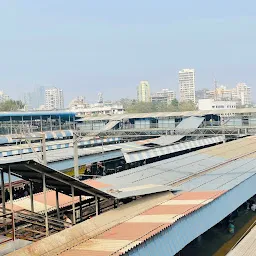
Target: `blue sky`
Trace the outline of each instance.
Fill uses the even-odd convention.
[[[88,1],[84,0],[46,0],[42,1],[26,0],[2,0],[0,6],[0,89],[17,99],[22,92],[31,90],[38,85],[54,86],[63,88],[66,104],[75,96],[82,95],[90,102],[97,100],[97,92],[103,92],[105,99],[117,99],[121,97],[136,98],[136,87],[140,80],[149,80],[153,92],[163,88],[178,89],[178,70],[184,68],[196,68],[196,88],[210,88],[213,84],[214,77],[222,84],[233,86],[238,82],[245,82],[251,86],[256,97],[256,63],[256,1],[218,0],[213,1],[189,0],[178,1],[168,0],[131,0],[127,1],[115,0]]]

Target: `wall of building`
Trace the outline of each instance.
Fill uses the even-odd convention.
[[[147,128],[146,129],[150,128],[150,120],[148,119],[138,119],[134,121],[134,128],[137,129],[143,129]]]
[[[198,106],[199,110],[208,110],[231,109],[236,109],[236,102],[234,101],[216,101],[212,99],[200,99],[198,102]]]
[[[175,119],[173,118],[169,119],[171,118],[161,118],[163,119],[158,119],[158,128],[175,128]]]

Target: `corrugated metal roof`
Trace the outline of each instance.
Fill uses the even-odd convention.
[[[251,256],[255,255],[256,251],[256,225],[238,244],[234,249],[227,254],[227,256]]]
[[[170,190],[175,189],[180,189],[189,190],[190,187],[194,189],[193,182],[198,185],[191,177],[192,176],[195,178],[199,176],[205,177],[203,175],[207,170],[210,176],[216,170],[220,170],[220,174],[214,174],[220,179],[211,178],[207,179],[206,185],[203,179],[198,178],[201,187],[196,187],[199,191],[233,187],[239,182],[249,177],[254,173],[254,169],[250,169],[254,164],[255,157],[251,152],[256,152],[256,143],[254,143],[254,137],[250,138],[246,138],[227,143],[176,157],[143,166],[100,178],[97,180],[103,183],[110,184],[112,188],[103,188],[102,190],[108,193],[110,190],[114,192],[116,197],[121,198],[135,195],[136,193],[140,194],[155,193],[155,190],[161,189],[165,190],[168,186]],[[242,174],[235,174],[235,172],[229,177],[225,172],[225,167],[227,171],[234,169],[234,166],[243,166]],[[140,189],[132,189],[152,185],[152,189],[148,188],[143,191]],[[188,180],[187,188],[181,186]],[[246,162],[248,165],[248,171],[244,165]],[[229,153],[226,157],[225,153],[228,151]],[[128,194],[127,189],[131,191]],[[243,159],[239,159],[243,156]],[[158,185],[154,187],[153,185]]]
[[[192,189],[196,191],[215,190],[213,189],[222,190],[227,190],[231,189],[243,181],[256,173],[256,159],[249,159],[251,160],[246,159],[242,159],[232,162],[228,165],[219,168],[209,173],[202,174],[201,176],[186,181],[176,188],[178,189],[188,191]]]
[[[104,215],[95,218],[95,222],[88,222],[88,227],[95,226],[100,217],[100,227],[106,230],[92,236],[90,233],[85,233],[86,241],[82,241],[76,246],[62,254],[66,256],[79,252],[84,255],[119,255],[123,253],[127,255],[157,255],[166,256],[174,255],[194,239],[216,224],[243,203],[255,194],[255,190],[256,174],[246,178],[230,190],[226,191],[218,190],[219,185],[217,182],[214,191],[197,191],[193,189],[187,192],[183,192],[174,197],[155,204],[146,210],[131,216],[129,210],[129,204],[123,211],[121,207],[113,211],[109,212],[110,216],[117,214],[120,221],[119,225],[110,218],[103,221]],[[190,172],[190,175],[199,171],[194,169],[191,173],[191,167],[195,160],[199,162],[203,167],[207,166],[209,169],[209,161],[211,158],[221,160],[226,160],[227,165],[239,159],[244,152],[251,153],[256,150],[256,145],[251,138],[247,138],[229,143],[209,149],[196,152],[186,155],[192,158],[181,166],[181,162],[176,164],[180,171]],[[128,180],[130,175],[134,175],[138,173],[136,178],[144,179],[145,172],[137,168],[133,173],[125,173],[123,179]],[[185,160],[186,156],[183,155],[176,158],[174,163]],[[232,157],[223,153],[228,149],[232,151]],[[255,159],[252,153],[246,160],[251,161]],[[210,166],[213,170],[217,168],[212,160]],[[97,181],[103,182],[103,179],[108,184],[106,179],[111,177],[105,177]],[[85,228],[87,224],[82,222],[81,227]],[[138,201],[138,207],[143,202],[143,198],[142,201]],[[165,160],[161,163],[166,165]],[[71,228],[68,232],[73,232]],[[115,175],[111,176],[117,178]]]
[[[185,118],[177,125],[178,126],[174,129],[177,130],[184,130],[182,129],[190,130],[191,128],[191,132],[195,131],[195,129],[199,127],[202,123],[204,120],[204,118],[202,117],[198,117],[193,116]]]
[[[46,141],[48,139],[60,139],[73,136],[73,131],[71,130],[58,130],[60,131],[56,131],[40,132],[36,132],[27,134],[25,135],[34,138],[43,136],[42,135],[42,133],[44,133],[46,137]],[[14,134],[10,135],[0,136],[0,144],[16,143],[16,142],[20,141],[19,137],[24,137],[24,135],[18,134]]]
[[[129,204],[121,205],[120,208],[106,212],[94,218],[88,220],[72,227],[72,229],[66,229],[60,233],[54,234],[49,237],[34,243],[29,247],[24,248],[19,251],[15,251],[10,255],[15,255],[17,256],[30,254],[32,252],[36,251],[38,255],[42,255],[47,254],[54,255],[58,254],[66,249],[70,248],[71,243],[75,241],[76,245],[83,241],[103,233],[103,232],[125,220],[135,216],[149,209],[155,205],[160,203],[169,199],[173,196],[169,191],[168,193],[158,194],[143,198],[143,199],[134,201]],[[73,255],[78,255],[72,251]]]
[[[127,248],[123,248],[111,255],[118,255],[125,250],[125,255],[133,256],[148,255],[153,255],[170,256],[174,255],[184,248],[188,244],[200,235],[215,225],[236,209],[255,194],[255,189],[256,175],[254,175],[249,178],[209,203],[182,217],[167,228],[163,225],[158,229],[156,233],[145,235],[145,239],[138,238],[137,240],[144,241],[136,247],[132,248],[129,245]]]
[[[0,157],[8,157],[16,155],[33,153],[33,151],[29,145],[27,144],[22,144],[20,145],[10,146],[6,146],[0,147]],[[59,140],[57,141],[51,141],[46,143],[46,151],[61,149],[73,147],[73,140]],[[78,146],[87,146],[100,145],[103,143],[101,142],[106,143],[119,142],[121,138],[109,138],[105,139],[99,139],[87,140],[85,139],[78,142]],[[41,152],[41,143],[32,143],[34,151],[39,152]]]
[[[104,154],[96,154],[80,156],[78,162],[80,166],[82,165],[105,161],[113,159],[122,157],[123,155],[121,151],[119,150],[115,150],[117,151],[112,151],[104,152]],[[48,166],[56,170],[57,170],[61,171],[69,168],[73,168],[74,164],[74,160],[71,158],[67,159],[66,159],[48,163]]]
[[[218,137],[209,138],[196,140],[194,141],[190,141],[186,142],[178,143],[174,145],[163,147],[144,150],[137,152],[124,153],[124,156],[127,163],[135,162],[138,161],[148,159],[159,156],[161,156],[186,150],[213,144],[219,143],[223,141],[223,137],[222,136],[218,136]]]
[[[189,214],[206,205],[219,196],[224,192],[213,192],[209,191],[200,193],[194,192],[184,193],[165,201],[135,216],[125,220],[116,226],[112,226],[111,228],[99,235],[74,247],[67,252],[59,255],[65,256],[72,255],[72,252],[79,250],[81,254],[90,256],[103,255],[119,255],[134,247],[135,247],[142,243],[146,240],[160,232],[165,228],[170,226],[184,216]],[[163,254],[150,254],[152,255],[161,255]],[[177,205],[175,202],[177,199]],[[143,254],[146,255],[151,255],[149,254]]]
[[[48,188],[57,189],[66,194],[69,195],[71,191],[71,186],[73,186],[75,195],[79,195],[94,196],[98,195],[100,197],[113,198],[113,196],[103,191],[91,186],[61,172],[52,169],[46,166],[32,160],[27,161],[22,161],[5,164],[0,164],[2,171],[7,173],[10,169],[13,176],[14,175],[20,177],[24,180],[39,183],[40,179],[42,182],[42,174],[45,174],[46,183]]]
[[[26,112],[21,111],[19,112],[0,112],[0,118],[8,116],[7,117],[11,116],[11,117],[31,116],[48,116],[52,115],[63,116],[68,115],[75,116],[76,114],[75,112],[67,111],[40,111]]]
[[[18,211],[23,209],[31,211],[31,205],[30,196],[28,196],[13,201],[13,206],[15,211]],[[44,205],[44,194],[42,193],[38,193],[33,195],[34,207],[34,212],[39,213],[43,212],[45,210]],[[46,193],[47,208],[49,212],[56,209],[56,198],[55,191],[49,190]],[[61,193],[59,191],[59,207],[62,208],[68,206],[72,204],[72,197]],[[79,198],[77,195],[74,199],[75,203],[79,202]],[[11,206],[9,202],[7,204],[6,202],[6,207],[11,210]],[[91,198],[89,197],[82,196],[82,200],[85,200]]]

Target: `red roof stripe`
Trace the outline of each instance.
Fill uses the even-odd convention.
[[[199,208],[204,205],[160,205],[158,206],[153,208],[147,211],[140,215],[155,215],[172,214],[182,214],[186,212],[189,212],[195,210]]]

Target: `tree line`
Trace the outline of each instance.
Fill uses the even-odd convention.
[[[120,102],[124,107],[124,108],[127,113],[141,113],[162,112],[176,112],[189,111],[193,111],[197,109],[196,105],[192,101],[184,102],[180,102],[176,99],[172,100],[173,101],[169,103],[157,102],[137,102],[136,100],[122,99],[121,98]]]
[[[10,99],[2,102],[0,102],[0,110],[1,112],[16,111],[20,110],[24,108],[24,104],[21,102],[23,101],[17,100],[18,101]]]

